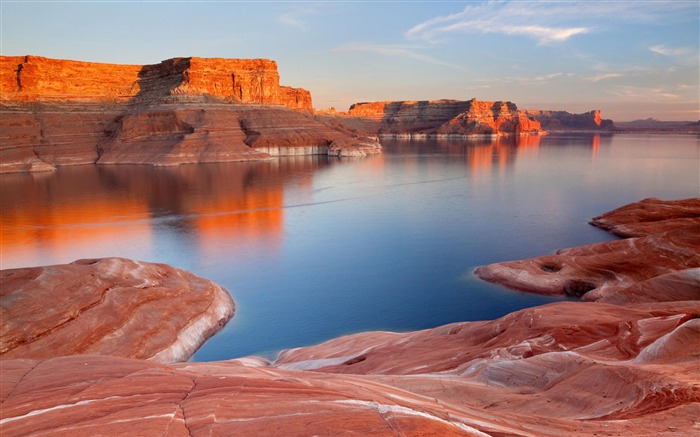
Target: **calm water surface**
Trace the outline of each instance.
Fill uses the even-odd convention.
[[[344,334],[368,330],[417,330],[457,321],[492,319],[522,308],[557,300],[508,290],[474,279],[471,271],[479,265],[546,254],[560,248],[613,239],[608,234],[587,224],[591,217],[644,197],[677,199],[699,196],[700,141],[693,136],[551,136],[520,141],[384,141],[385,155],[350,160],[324,157],[294,157],[265,162],[192,165],[168,168],[141,166],[85,166],[61,168],[52,173],[0,175],[1,268],[68,263],[81,258],[116,256],[169,264],[215,281],[230,291],[238,307],[234,319],[196,353],[194,360],[224,359],[254,354],[272,357],[280,349],[312,344]]]

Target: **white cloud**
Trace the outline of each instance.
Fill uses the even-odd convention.
[[[691,55],[694,52],[693,49],[685,47],[675,48],[670,48],[663,45],[656,45],[649,47],[650,51],[664,56],[675,57],[682,57]]]
[[[463,11],[452,15],[436,17],[420,23],[404,33],[407,38],[436,42],[443,36],[453,33],[499,33],[509,35],[520,35],[533,38],[541,44],[546,44],[565,41],[573,36],[589,32],[590,28],[584,26],[558,25],[549,24],[549,22],[571,17],[572,9],[570,4],[562,4],[547,2],[488,2],[476,5],[472,4],[466,6]]]
[[[673,20],[697,13],[697,3],[690,1],[559,1],[542,0],[512,1],[497,0],[477,3],[471,2],[460,12],[449,15],[433,17],[414,26],[405,33],[406,37],[435,43],[455,33],[493,33],[534,38],[539,44],[561,43],[577,35],[591,32],[599,27],[600,23],[609,22],[629,22],[644,23]]]
[[[610,89],[609,92],[618,98],[629,100],[651,102],[675,100],[681,99],[679,95],[664,87],[643,87],[629,86],[628,85],[615,87]]]
[[[317,14],[319,12],[310,5],[302,3],[303,4],[296,4],[279,15],[277,16],[277,20],[284,25],[290,27],[303,31],[308,31],[309,27],[308,22],[310,17]]]
[[[616,78],[621,77],[623,77],[623,74],[617,73],[603,73],[593,76],[589,77],[586,79],[593,82],[597,82],[603,80]]]

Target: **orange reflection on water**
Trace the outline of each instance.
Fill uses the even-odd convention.
[[[592,139],[592,160],[595,161],[597,157],[600,146],[600,134],[595,134]]]
[[[272,163],[244,163],[228,165],[187,166],[157,169],[144,166],[84,166],[60,169],[55,172],[38,175],[26,174],[4,175],[2,179],[0,243],[2,268],[65,262],[88,257],[121,256],[138,252],[143,259],[158,255],[164,244],[159,244],[159,228],[170,229],[166,234],[179,236],[196,245],[196,250],[211,253],[236,251],[236,243],[254,244],[262,239],[268,247],[280,242],[284,226],[284,177],[297,170],[291,161],[286,164]],[[228,245],[222,249],[224,240]]]
[[[276,246],[280,244],[284,225],[284,194],[281,186],[271,190],[265,189],[250,190],[246,191],[244,196],[231,195],[223,197],[216,196],[209,202],[198,204],[188,204],[188,209],[195,214],[191,222],[195,230],[200,251],[212,255],[219,252],[220,243],[224,240],[231,242],[244,240],[253,242],[263,240],[270,246]],[[229,247],[227,251],[234,249]]]
[[[127,196],[119,197],[106,197],[94,199],[89,203],[82,203],[71,201],[71,196],[60,195],[51,199],[42,195],[32,195],[24,201],[19,200],[26,187],[16,187],[20,189],[14,202],[9,205],[10,199],[3,199],[2,217],[0,231],[0,244],[2,268],[8,268],[21,260],[26,264],[36,264],[39,260],[48,259],[51,263],[70,262],[78,258],[109,255],[112,245],[123,236],[128,222],[129,234],[138,234],[139,244],[149,245],[152,238],[151,228],[144,218],[148,217],[148,205],[144,201]],[[4,191],[2,195],[10,197],[10,193]],[[49,195],[46,190],[42,194]]]

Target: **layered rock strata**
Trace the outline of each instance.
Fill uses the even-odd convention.
[[[592,224],[631,238],[560,250],[553,254],[525,260],[497,263],[475,269],[475,274],[482,279],[524,291],[554,295],[566,294],[593,301],[613,301],[617,303],[666,300],[700,300],[700,198],[666,202],[656,199],[646,199],[639,202],[627,205],[592,220]]]
[[[609,119],[603,119],[600,110],[595,110],[584,113],[576,114],[563,111],[541,110],[525,110],[524,112],[529,116],[534,118],[541,124],[542,128],[548,131],[593,131],[610,130],[615,127],[613,121]]]
[[[541,134],[543,132],[538,122],[530,118],[523,112],[518,110],[516,104],[501,101],[495,102],[472,100],[466,101],[449,100],[423,101],[374,102],[358,103],[351,106],[347,114],[352,117],[366,119],[378,127],[378,133],[398,135],[406,134],[417,135],[476,135],[480,134],[495,135]]]
[[[165,363],[186,360],[212,335],[220,329],[233,316],[234,304],[227,291],[215,284],[192,274],[166,265],[133,261],[120,258],[78,260],[72,264],[0,270],[1,333],[0,338],[0,359],[45,359],[58,356],[81,354],[103,354],[157,361]]]
[[[126,102],[158,100],[181,96],[209,96],[228,101],[243,103],[277,104],[296,109],[312,111],[311,95],[307,90],[281,86],[276,62],[268,59],[234,59],[189,57],[169,59],[154,65],[121,65],[54,59],[35,56],[2,56],[0,60],[2,75],[0,82],[0,97],[4,101],[108,102]]]
[[[3,360],[1,432],[9,436],[37,432],[78,435],[144,433],[150,435],[310,435],[331,436],[347,433],[360,435],[539,436],[578,435],[688,435],[696,431],[694,421],[700,411],[700,391],[697,366],[700,323],[697,318],[698,302],[678,302],[630,307],[591,303],[561,302],[521,311],[491,322],[457,323],[414,333],[365,333],[341,338],[317,346],[284,352],[274,364],[255,358],[208,363],[181,363],[168,365],[116,357],[81,355],[43,360]]]
[[[0,57],[0,172],[53,170],[56,166],[82,164],[133,164],[174,165],[190,163],[241,161],[265,159],[278,155],[323,154],[343,156],[382,153],[377,139],[358,139],[346,130],[320,123],[313,115],[310,92],[302,89],[280,86],[276,62],[263,59],[248,60],[232,59],[176,58],[153,65],[140,66],[103,64],[25,56],[21,57]],[[344,144],[345,154],[331,147],[334,142]]]
[[[601,130],[612,126],[611,120],[603,120],[598,110],[582,114],[572,114],[562,111],[519,110],[514,103],[505,101],[481,101],[474,99],[468,101],[450,100],[374,102],[357,103],[351,106],[347,113],[339,113],[334,111],[320,111],[317,116],[326,123],[340,125],[352,131],[391,136],[403,136],[420,137],[425,136],[440,137],[480,135],[544,135],[549,129],[556,130]]]

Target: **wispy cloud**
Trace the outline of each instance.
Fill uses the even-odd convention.
[[[588,77],[587,80],[591,81],[592,82],[598,82],[602,80],[612,79],[622,77],[625,75],[618,73],[603,73],[601,74],[600,74]]]
[[[542,0],[516,1],[495,0],[477,3],[471,2],[460,12],[449,15],[433,17],[414,26],[405,33],[406,37],[435,43],[458,33],[489,33],[528,37],[534,39],[540,44],[562,43],[575,36],[595,31],[600,23],[612,20],[643,23],[657,21],[661,19],[670,20],[685,16],[689,13],[697,13],[697,6],[692,2],[654,1],[644,2],[643,7],[636,1],[555,1]]]
[[[574,75],[570,73],[555,72],[547,74],[531,76],[513,76],[497,78],[480,79],[479,81],[491,84],[499,83],[504,84],[531,85],[544,85],[550,83],[559,79],[570,78]]]
[[[412,59],[436,65],[444,66],[464,71],[466,69],[459,65],[442,61],[419,52],[419,47],[408,45],[388,45],[376,44],[350,43],[335,48],[332,51],[336,53],[351,52],[364,52],[377,54],[383,56]]]
[[[624,85],[624,86],[618,86],[610,89],[608,92],[621,99],[639,101],[646,101],[653,102],[662,101],[677,100],[682,97],[666,87],[640,87]]]
[[[309,31],[309,21],[312,16],[317,14],[319,12],[311,4],[303,3],[298,3],[276,16],[277,21],[286,26],[303,31]]]
[[[670,57],[683,57],[692,55],[695,51],[694,49],[687,47],[673,48],[667,47],[664,45],[655,45],[648,48],[651,52]]]
[[[560,21],[562,17],[570,17],[571,10],[568,4],[563,5],[549,2],[510,2],[499,1],[477,4],[469,4],[461,12],[445,16],[439,16],[418,24],[406,32],[405,36],[410,39],[418,39],[437,43],[442,37],[455,33],[496,33],[529,37],[536,40],[541,44],[546,44],[565,41],[573,36],[589,32],[590,27],[552,24],[554,20]],[[555,8],[560,14],[552,13]]]

